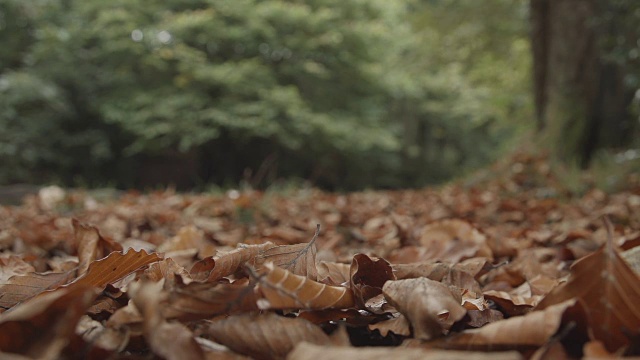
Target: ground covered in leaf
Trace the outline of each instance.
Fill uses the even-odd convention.
[[[310,189],[281,194],[234,190],[218,196],[180,194],[170,191],[147,194],[128,193],[100,201],[94,194],[46,188],[17,207],[0,207],[0,350],[13,358],[73,359],[78,358],[107,359],[317,359],[321,358],[476,359],[565,358],[640,355],[637,346],[640,334],[640,187],[631,183],[628,191],[608,195],[595,189],[575,197],[559,186],[544,159],[520,156],[485,179],[478,178],[435,189],[334,194]]]

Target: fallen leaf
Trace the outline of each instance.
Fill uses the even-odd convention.
[[[406,336],[411,336],[410,324],[404,315],[398,313],[398,316],[382,321],[378,322],[374,324],[371,324],[367,327],[371,330],[378,330],[383,337],[387,336],[389,332],[391,332],[397,335]]]
[[[286,360],[314,360],[326,358],[335,359],[364,360],[378,359],[419,360],[520,360],[524,358],[517,351],[488,353],[480,352],[456,351],[410,348],[355,347],[333,346],[321,346],[304,342],[297,345],[289,355]]]
[[[162,260],[156,253],[148,254],[144,250],[138,251],[129,250],[127,253],[118,252],[114,252],[102,259],[92,262],[85,274],[73,282],[65,286],[69,287],[89,285],[100,288],[104,288],[108,284],[113,283],[121,279],[144,266]]]
[[[305,276],[313,281],[317,280],[316,255],[317,251],[315,243],[319,234],[320,226],[318,225],[317,230],[312,240],[308,243],[304,243],[292,245],[285,245],[273,247],[263,250],[251,260],[250,264],[254,267],[256,271],[261,271],[263,265],[267,262],[271,262],[277,266],[290,271],[297,275]]]
[[[459,219],[448,219],[432,223],[424,227],[419,241],[423,248],[428,249],[425,258],[436,260],[448,261],[453,263],[457,263],[466,258],[481,257],[492,258],[492,252],[486,242],[486,236],[481,233],[467,222]]]
[[[572,313],[579,313],[582,309],[574,299],[551,306],[544,310],[531,312],[523,316],[518,316],[488,324],[482,328],[467,330],[440,341],[440,345],[450,348],[467,349],[484,349],[488,350],[499,349],[521,349],[542,346],[555,334],[559,331],[563,322],[563,316],[570,315],[572,320],[580,317]]]
[[[14,307],[11,311],[0,314],[0,351],[8,353],[22,354],[32,358],[43,359],[57,359],[73,334],[77,323],[98,293],[91,286],[77,286],[72,289],[59,289],[55,291],[48,292]]]
[[[257,302],[259,298],[255,293],[254,287],[246,284],[235,284],[217,283],[219,284],[193,282],[189,284],[177,286],[169,292],[166,306],[163,310],[163,315],[167,318],[177,318],[183,320],[198,319],[226,313],[233,313],[241,311],[251,311],[258,310]]]
[[[250,314],[238,315],[211,322],[203,329],[203,333],[209,336],[214,340],[241,354],[247,355],[259,359],[284,359],[289,352],[300,342],[306,342],[321,345],[327,345],[331,342],[329,338],[320,328],[308,321],[297,318],[288,318],[271,313],[259,314],[261,315]]]
[[[370,299],[382,293],[382,288],[386,281],[395,279],[392,268],[386,260],[380,258],[374,260],[364,254],[356,254],[353,258],[350,269],[350,287],[353,292],[357,305],[361,308],[365,308],[365,303]]]
[[[350,273],[351,265],[342,263],[322,261],[317,265],[319,281],[327,284],[336,286],[348,283],[350,280]]]
[[[261,309],[316,309],[339,308],[352,308],[355,304],[353,294],[348,288],[331,286],[314,281],[302,276],[296,275],[288,271],[275,266],[271,263],[266,263],[263,272],[259,278],[259,289],[265,299],[259,300],[258,304]]]
[[[9,309],[15,305],[47,290],[54,289],[70,281],[74,276],[75,270],[63,273],[33,273],[25,275],[16,275],[11,277],[5,284],[0,287],[0,307],[4,310]]]
[[[640,332],[640,303],[636,300],[640,298],[640,278],[621,257],[610,239],[607,244],[597,251],[575,262],[572,268],[572,273],[568,282],[556,288],[541,301],[536,309],[543,309],[566,300],[576,298],[583,302],[588,316],[589,325],[595,339],[603,342],[608,350],[613,352],[630,344],[629,336],[638,336]]]
[[[439,282],[424,278],[390,281],[384,283],[383,292],[388,301],[410,321],[416,338],[428,340],[446,334],[453,324],[464,317],[466,310],[460,305],[461,300],[456,298],[448,287]]]
[[[144,336],[152,350],[157,355],[168,360],[178,360],[182,359],[191,360],[200,360],[204,359],[204,353],[196,341],[190,330],[182,324],[175,322],[168,322],[161,316],[162,310],[160,304],[164,294],[162,291],[163,281],[156,283],[149,282],[133,283],[129,286],[132,299],[135,305],[140,311],[143,318],[143,330]]]
[[[206,258],[194,264],[189,272],[194,280],[202,282],[214,282],[222,278],[233,274],[245,263],[253,259],[262,252],[266,250],[278,246],[272,243],[268,242],[260,245],[244,245],[239,248],[224,254]]]
[[[74,232],[75,241],[78,248],[78,257],[79,261],[78,270],[78,276],[85,274],[92,262],[98,259],[100,259],[115,251],[122,251],[123,249],[121,245],[112,240],[103,237],[95,226],[88,225],[80,222],[74,218],[72,221]]]

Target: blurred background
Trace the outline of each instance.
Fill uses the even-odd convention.
[[[462,176],[524,147],[542,149],[559,162],[580,169],[614,166],[633,172],[638,170],[640,82],[640,0],[110,0],[1,0],[0,9],[0,184],[54,184],[77,187],[154,188],[171,185],[183,190],[235,186],[241,183],[261,189],[279,182],[304,182],[329,190],[420,187]]]

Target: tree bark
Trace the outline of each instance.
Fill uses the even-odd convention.
[[[632,123],[628,109],[633,93],[624,86],[625,69],[619,64],[605,61],[601,41],[614,33],[615,19],[607,21],[606,26],[596,24],[601,0],[530,0],[534,81],[534,92],[538,132],[544,144],[556,158],[566,162],[575,161],[582,167],[587,167],[597,149],[620,146],[630,140],[630,127]]]

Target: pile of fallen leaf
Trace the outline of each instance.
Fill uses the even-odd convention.
[[[495,359],[640,356],[640,200],[640,187],[612,195],[595,190],[578,197],[561,190],[543,158],[521,157],[495,177],[433,189],[336,194],[307,189],[281,195],[254,191],[232,191],[220,196],[183,194],[167,191],[143,195],[131,192],[113,199],[99,201],[90,193],[46,187],[19,207],[0,207],[0,351],[14,359],[137,359],[237,359],[397,358],[402,359]]]

